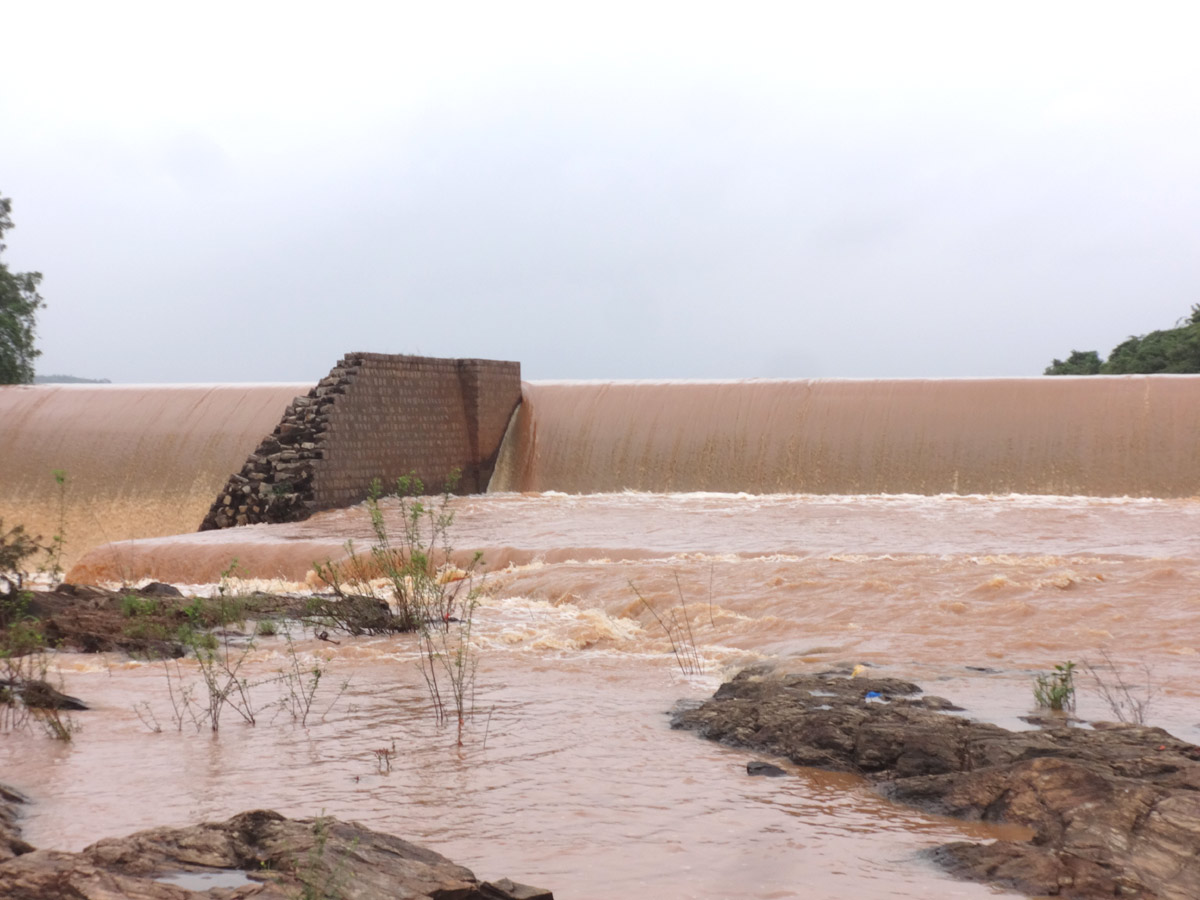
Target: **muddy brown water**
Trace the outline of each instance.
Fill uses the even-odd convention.
[[[251,728],[226,711],[220,735],[175,728],[164,669],[115,657],[57,656],[66,690],[94,704],[69,745],[29,732],[0,734],[0,777],[36,798],[23,823],[34,845],[77,849],[98,838],[156,825],[183,825],[265,805],[301,817],[332,813],[428,844],[486,877],[508,876],[553,888],[560,898],[984,898],[991,889],[952,881],[922,861],[919,851],[945,841],[1013,835],[890,806],[852,777],[791,769],[784,779],[748,778],[748,755],[669,730],[666,712],[679,700],[706,697],[737,666],[766,660],[808,671],[861,662],[918,683],[1007,728],[1027,727],[1033,675],[1063,661],[1110,657],[1129,681],[1154,687],[1149,720],[1200,742],[1200,528],[1200,376],[1098,378],[775,382],[530,384],[502,449],[490,495],[456,499],[455,547],[484,553],[489,585],[474,632],[479,661],[475,707],[462,748],[433,721],[411,638],[358,638],[333,646],[296,634],[298,652],[328,661],[316,714],[304,728],[272,709],[274,685],[258,688],[259,723]],[[321,513],[302,524],[169,536],[195,527],[219,487],[305,385],[0,388],[0,513],[53,535],[58,523],[51,470],[68,470],[67,548],[74,581],[161,581],[210,586],[235,560],[244,576],[300,589],[314,560],[339,559],[349,538],[365,549],[372,535],[362,508]],[[686,618],[703,671],[681,673],[658,619]],[[247,677],[268,680],[288,659],[283,638],[266,638],[246,658]],[[1080,717],[1112,717],[1095,684],[1080,676]]]
[[[70,746],[22,732],[0,738],[4,778],[38,799],[26,818],[27,838],[36,845],[78,848],[99,837],[159,824],[183,824],[264,805],[295,815],[333,813],[431,845],[485,877],[508,876],[552,887],[560,897],[804,898],[993,897],[989,888],[949,880],[920,859],[920,850],[946,841],[1004,834],[891,806],[854,778],[793,769],[785,779],[749,778],[748,755],[669,730],[666,713],[677,700],[708,696],[726,672],[763,659],[806,670],[859,661],[916,682],[1005,727],[1027,727],[1033,674],[1067,659],[1098,661],[1103,648],[1131,679],[1149,675],[1156,690],[1150,719],[1186,739],[1200,740],[1200,689],[1195,682],[1200,641],[1200,504],[1189,500],[1016,496],[831,496],[625,493],[587,495],[501,493],[456,500],[456,545],[483,551],[491,574],[476,630],[479,666],[475,707],[461,751],[431,717],[411,638],[359,638],[334,646],[300,637],[299,649],[329,659],[324,699],[348,676],[351,684],[327,713],[301,728],[282,715],[249,728],[226,712],[220,736],[174,729],[163,669],[113,658],[59,657],[67,690],[96,704]],[[361,508],[320,514],[306,523],[138,541],[90,555],[80,572],[206,583],[236,555],[248,576],[301,581],[313,558],[337,555],[345,538],[369,539],[367,514]],[[700,674],[682,674],[658,622],[632,592],[631,582],[662,617],[683,606],[703,667]],[[273,638],[254,649],[249,670],[266,677],[286,662],[282,638]],[[1080,678],[1079,715],[1085,719],[1112,716],[1087,676]],[[131,707],[145,700],[164,731],[153,734]],[[391,771],[380,771],[376,750],[391,750]]]
[[[57,533],[66,534],[65,563],[68,567],[87,549],[107,542],[196,530],[229,474],[240,469],[247,455],[270,433],[293,398],[308,391],[308,384],[115,385],[0,385],[0,514],[7,528],[18,523],[47,540]],[[64,472],[67,480],[61,503],[53,472]]]

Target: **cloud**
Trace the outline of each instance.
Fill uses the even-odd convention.
[[[1200,193],[1192,172],[1200,147],[1200,74],[1184,22],[1073,6],[932,4],[925,15],[889,4],[720,6],[618,3],[584,12],[561,4],[439,6],[354,4],[313,15],[270,4],[189,9],[131,3],[57,16],[32,5],[15,13],[12,67],[23,76],[0,87],[5,194],[16,202],[9,262],[46,273],[42,368],[124,380],[309,380],[349,349],[520,358],[529,377],[923,376],[1033,374],[1075,345],[1105,350],[1129,333],[1170,325],[1200,294],[1188,236],[1196,232]]]

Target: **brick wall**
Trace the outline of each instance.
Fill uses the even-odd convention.
[[[520,366],[515,362],[468,359],[447,359],[367,353],[348,353],[309,394],[295,399],[272,434],[263,440],[239,473],[233,474],[207,515],[200,530],[263,522],[296,521],[320,509],[352,505],[363,499],[375,477],[392,484],[398,476],[416,472],[431,493],[440,490],[449,471],[461,469],[460,493],[482,492],[487,487],[507,424],[521,397]]]

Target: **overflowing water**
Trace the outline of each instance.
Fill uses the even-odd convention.
[[[790,768],[788,779],[748,777],[749,755],[670,730],[667,713],[677,701],[705,697],[738,666],[765,661],[803,671],[861,662],[955,700],[977,718],[1026,729],[1034,675],[1066,660],[1090,661],[1110,684],[1116,669],[1135,691],[1151,691],[1150,721],[1200,742],[1200,551],[1196,486],[1195,379],[1111,379],[1086,389],[1066,378],[1038,399],[999,403],[989,381],[976,382],[945,411],[959,387],[933,387],[930,402],[903,401],[927,417],[891,421],[851,386],[713,388],[704,402],[678,386],[533,386],[502,453],[492,494],[455,499],[453,537],[461,562],[479,550],[488,574],[473,636],[480,664],[463,746],[432,717],[412,637],[342,638],[338,645],[295,634],[300,664],[328,666],[313,714],[303,727],[277,707],[279,685],[263,685],[253,728],[226,714],[219,736],[176,725],[170,691],[197,674],[119,658],[59,654],[65,690],[92,703],[70,745],[27,732],[0,735],[2,778],[36,798],[23,823],[34,845],[75,849],[103,836],[270,807],[291,815],[337,814],[427,844],[488,877],[508,876],[553,888],[560,898],[994,898],[989,888],[952,881],[925,863],[919,851],[945,841],[1015,835],[892,806],[855,778]],[[313,586],[312,564],[369,547],[373,532],[364,508],[322,512],[303,523],[129,540],[86,552],[72,571],[73,580],[212,582],[224,571],[286,589]],[[292,661],[284,637],[259,638],[245,663],[248,676],[264,680]],[[829,474],[841,459],[840,484],[780,483],[778,474],[794,456]],[[1079,717],[1113,718],[1091,675],[1079,677]],[[1095,486],[1072,496],[1006,492],[1079,476]],[[808,406],[809,430],[791,426],[799,396]],[[683,671],[677,655],[695,648],[702,671]],[[707,419],[709,407],[737,424],[724,432]],[[997,416],[1027,431],[987,432]],[[888,388],[893,403],[925,382]],[[970,472],[992,471],[992,486],[976,487]],[[384,517],[398,529],[398,508],[388,501]]]
[[[89,548],[108,542],[196,530],[230,473],[237,471],[264,435],[272,431],[292,398],[309,390],[306,384],[200,385],[74,385],[0,386],[0,515],[9,526],[19,523],[46,540],[57,534],[66,535],[65,561],[68,565]],[[61,492],[53,474],[57,471],[66,477]]]
[[[1200,375],[923,380],[919,379],[786,381],[536,383],[523,385],[523,403],[503,446],[492,489],[586,493],[632,489],[650,491],[731,491],[839,494],[954,493],[1185,497],[1200,494]]]
[[[283,714],[249,728],[227,717],[219,737],[176,729],[161,667],[72,656],[61,657],[67,689],[101,706],[77,717],[84,729],[70,746],[51,745],[42,736],[8,735],[0,745],[6,777],[40,799],[26,822],[33,843],[77,848],[101,836],[157,824],[182,824],[264,805],[297,815],[334,814],[427,843],[489,878],[504,874],[553,887],[559,897],[987,897],[988,888],[949,881],[920,858],[920,849],[967,836],[988,840],[995,832],[894,807],[852,778],[795,770],[789,779],[754,780],[744,773],[748,755],[669,730],[666,713],[678,700],[701,698],[740,665],[768,659],[802,671],[859,661],[915,681],[1008,728],[1027,727],[1033,675],[1069,658],[1103,664],[1103,650],[1128,678],[1153,685],[1152,719],[1184,738],[1200,741],[1199,688],[1192,681],[1200,648],[1200,559],[1194,540],[1200,505],[1192,501],[1008,496],[860,496],[630,494],[498,494],[457,499],[454,536],[459,547],[483,550],[490,574],[474,637],[480,659],[474,710],[463,749],[433,723],[410,637],[345,639],[337,646],[306,639],[298,647],[330,661],[322,711],[346,676],[353,680],[328,712],[301,729]],[[318,514],[307,522],[136,542],[139,576],[203,582],[236,551],[246,576],[302,581],[315,552],[337,556],[346,537],[370,541],[368,514],[360,508]],[[704,671],[685,675],[660,624],[674,614],[697,649]],[[287,661],[281,638],[261,640],[250,665],[264,677]],[[1097,690],[1081,678],[1079,715],[1112,718]],[[153,734],[132,708],[141,699],[164,731]],[[381,771],[377,751],[394,749],[390,771]]]

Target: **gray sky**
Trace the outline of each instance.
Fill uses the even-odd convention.
[[[519,359],[528,378],[938,376],[1035,374],[1073,348],[1108,351],[1127,335],[1170,326],[1200,300],[1200,16],[1186,3],[627,3],[559,3],[7,3],[0,98],[0,192],[15,201],[7,263],[44,272],[39,371],[136,381],[317,380],[347,349]]]

